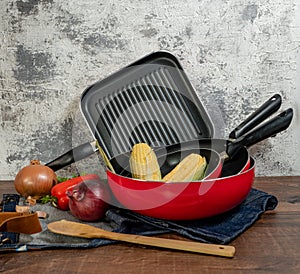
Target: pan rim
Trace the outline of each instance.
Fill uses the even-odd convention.
[[[255,172],[256,161],[252,156],[250,157],[251,161],[251,165],[248,169],[241,172],[240,173],[229,176],[216,178],[212,179],[207,179],[198,181],[182,182],[174,182],[154,181],[150,181],[133,178],[122,175],[117,174],[113,172],[107,168],[106,171],[108,177],[110,177],[109,174],[120,177],[120,179],[123,178],[127,180],[130,180],[137,183],[147,183],[152,184],[150,183],[161,184],[196,184],[203,183],[207,184],[215,182],[221,182],[225,180],[225,179],[228,180],[241,176],[247,173],[251,173],[253,171]]]

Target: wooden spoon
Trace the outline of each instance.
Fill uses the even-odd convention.
[[[212,244],[201,243],[197,242],[185,241],[152,237],[129,234],[125,234],[107,231],[90,225],[64,220],[53,222],[48,224],[48,229],[53,232],[59,234],[78,237],[87,238],[102,238],[132,243],[158,247],[200,253],[228,257],[233,257],[235,252],[235,247],[231,246]]]

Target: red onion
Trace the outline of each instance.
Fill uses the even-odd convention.
[[[94,180],[88,180],[74,186],[73,188],[67,190],[66,193],[70,199],[69,202],[69,207],[72,214],[77,218],[84,221],[94,221],[102,219],[105,215],[106,210],[107,210],[110,197],[107,187],[100,181]]]

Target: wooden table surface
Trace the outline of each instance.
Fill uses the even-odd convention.
[[[0,272],[9,273],[300,273],[300,177],[257,177],[254,183],[254,187],[274,195],[278,198],[279,204],[275,210],[266,212],[255,224],[230,244],[236,247],[236,253],[234,258],[219,257],[176,251],[172,251],[123,243],[116,244],[90,249],[49,250],[14,253],[0,253]],[[15,192],[12,182],[0,182],[0,195]],[[162,237],[184,239],[174,234],[169,234]]]

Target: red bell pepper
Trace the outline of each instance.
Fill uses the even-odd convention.
[[[84,181],[91,180],[100,180],[100,177],[96,174],[89,174],[81,176],[80,176],[73,178],[67,180],[52,187],[51,192],[51,196],[58,200],[54,202],[52,199],[52,204],[58,208],[62,210],[69,210],[69,198],[66,193],[67,190]]]

